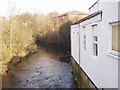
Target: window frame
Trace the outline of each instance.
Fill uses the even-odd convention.
[[[112,57],[119,58],[120,56],[120,52],[118,51],[113,50],[112,45],[112,27],[116,25],[120,25],[120,22],[112,22],[114,23],[110,23],[110,38],[111,42],[110,40],[110,46],[109,55],[114,56]]]
[[[85,52],[86,50],[86,44],[87,46],[86,41],[86,35],[83,35],[83,47]]]
[[[99,47],[98,44],[98,36],[93,36],[93,55],[98,56],[99,55],[98,48]],[[94,45],[97,45],[97,48],[95,50]],[[96,42],[95,37],[97,37],[97,41]],[[94,52],[98,51],[97,52],[97,53]]]
[[[92,54],[97,57],[98,55],[99,57],[99,45],[98,40],[99,42],[98,34],[95,33],[98,27],[98,25],[99,24],[96,23],[92,24],[92,51],[93,49]],[[94,45],[97,45],[97,48],[95,50]],[[95,37],[97,37],[97,40],[95,40]],[[97,52],[97,53],[94,52],[98,51]]]
[[[83,28],[83,50],[86,51],[87,49],[87,39],[86,41],[87,37],[85,31],[86,33],[86,26],[81,27]]]

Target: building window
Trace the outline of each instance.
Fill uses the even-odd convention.
[[[83,31],[86,27],[87,26],[83,26]]]
[[[120,37],[119,33],[120,35],[120,25],[113,25],[112,28],[112,50],[115,51],[120,52],[120,47],[117,46],[120,45],[120,40],[119,42]]]
[[[84,37],[84,43],[83,41],[84,45],[84,50],[86,50],[86,35],[84,35],[83,39]]]
[[[96,36],[94,36],[94,41],[97,42],[98,41],[98,37]]]
[[[93,41],[94,39],[93,46],[93,55],[98,56],[98,37],[96,36],[94,36]]]

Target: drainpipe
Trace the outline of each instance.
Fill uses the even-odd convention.
[[[81,46],[80,41],[80,22],[79,25],[79,67],[80,71],[78,72],[80,79],[81,82],[81,68],[80,61],[81,63],[80,59],[81,61],[80,57],[81,59],[80,54],[80,44]],[[81,87],[81,83],[80,81],[80,85]]]

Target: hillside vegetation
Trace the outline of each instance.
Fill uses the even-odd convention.
[[[1,21],[0,24],[1,40],[0,45],[2,46],[1,51],[0,49],[2,55],[0,59],[0,63],[2,64],[1,70],[1,74],[3,74],[8,68],[8,64],[12,59],[12,58],[16,56],[19,57],[23,57],[27,55],[29,53],[33,53],[37,51],[37,47],[35,43],[35,37],[37,34],[42,35],[46,33],[48,29],[49,30],[50,29],[50,25],[51,25],[49,21],[50,21],[48,17],[47,17],[42,14],[30,15],[32,14],[26,13],[21,15],[12,16],[6,19],[5,17],[1,17],[0,20]],[[18,62],[20,58],[19,58],[17,62]]]
[[[0,41],[0,47],[1,45],[0,52],[1,53],[0,60],[0,74],[4,74],[7,70],[16,65],[16,63],[21,62],[19,61],[25,60],[24,57],[28,56],[32,53],[38,52],[37,51],[37,45],[42,43],[46,44],[59,45],[66,49],[66,50],[70,52],[70,26],[72,23],[72,21],[70,21],[67,19],[66,18],[60,21],[58,21],[57,16],[59,16],[60,15],[56,12],[52,12],[47,15],[41,14],[43,13],[38,14],[34,14],[26,13],[19,15],[12,15],[8,17],[10,18],[0,17],[0,36],[1,34]]]

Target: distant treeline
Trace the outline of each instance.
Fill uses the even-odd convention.
[[[36,38],[36,41],[39,43],[44,43],[53,45],[57,45],[62,47],[68,51],[70,52],[70,46],[71,48],[70,43],[70,25],[73,23],[70,21],[65,22],[67,23],[62,24],[59,28],[59,30],[54,31],[50,31],[44,36],[40,36],[39,34]]]

